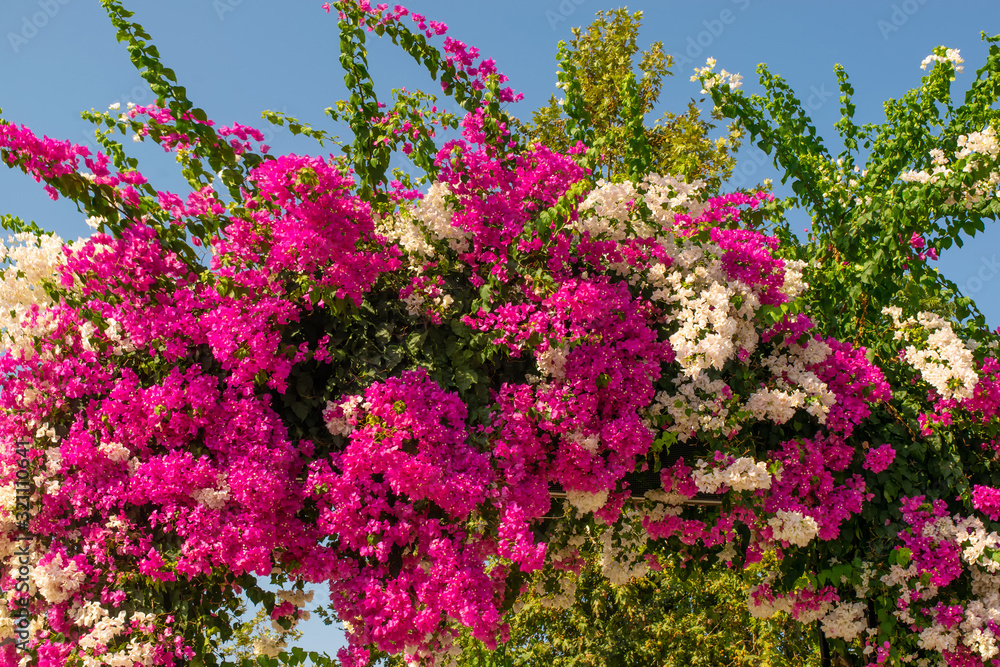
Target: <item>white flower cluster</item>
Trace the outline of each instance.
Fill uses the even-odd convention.
[[[84,605],[74,602],[68,610],[68,616],[80,628],[93,628],[81,638],[79,645],[82,649],[91,651],[95,654],[103,650],[111,640],[124,632],[129,621],[136,621],[141,624],[148,623],[154,615],[135,611],[127,620],[124,611],[113,617],[95,600]],[[153,644],[142,642],[134,634],[128,645],[115,652],[103,652],[98,656],[85,653],[80,656],[85,667],[134,667],[152,665],[155,648]]]
[[[125,611],[121,611],[115,616],[111,616],[108,611],[95,600],[82,605],[75,601],[68,610],[68,616],[79,628],[92,628],[79,642],[80,648],[92,650],[107,646],[111,640],[124,632],[133,621],[143,624],[148,623],[153,619],[154,615],[135,611],[127,620]],[[106,652],[97,657],[85,654],[81,656],[86,667],[135,667],[141,665],[151,665],[153,661],[155,645],[141,642],[134,634],[128,645],[117,652]]]
[[[778,510],[774,516],[768,520],[768,525],[772,528],[774,540],[783,540],[800,547],[805,547],[818,533],[818,524],[813,518],[796,511],[790,511]]]
[[[27,233],[19,233],[8,238],[8,244],[0,243],[0,264],[7,262],[8,266],[0,271],[0,328],[4,333],[3,347],[13,352],[23,352],[27,358],[34,356],[32,340],[44,334],[54,323],[44,317],[45,308],[54,304],[42,286],[44,282],[57,282],[57,270],[64,260],[62,239],[54,234],[37,236]],[[26,317],[31,311],[33,306],[39,306],[43,313],[35,325],[29,325]]]
[[[592,492],[580,491],[569,489],[566,493],[566,500],[581,514],[585,514],[595,512],[605,505],[608,498],[609,492],[605,490],[596,493]]]
[[[593,239],[609,239],[620,241],[629,238],[655,238],[672,256],[675,252],[674,221],[678,212],[697,217],[704,209],[704,205],[697,196],[704,186],[702,181],[687,183],[680,178],[650,174],[636,185],[629,181],[610,183],[602,179],[579,206],[580,216],[571,226],[580,235],[587,233]],[[669,268],[655,260],[649,267],[636,268],[625,262],[611,264],[610,268],[629,280],[630,284],[652,284],[662,290],[668,287],[665,276]],[[642,214],[642,202],[650,210],[653,220],[647,221]]]
[[[695,430],[695,421],[699,429],[735,428],[728,418],[728,408],[724,407],[731,395],[725,385],[717,381],[699,380],[708,369],[721,370],[725,364],[741,354],[748,354],[756,348],[759,338],[753,318],[760,304],[756,294],[739,281],[729,281],[722,268],[720,249],[712,243],[701,246],[686,243],[675,255],[675,263],[660,281],[650,280],[656,289],[652,299],[664,302],[672,312],[669,320],[679,323],[678,329],[668,338],[683,372],[674,383],[678,385],[678,394],[658,396],[658,401],[670,411],[676,422],[673,430],[686,436]],[[722,396],[714,395],[710,388],[724,392]],[[692,382],[693,386],[685,388],[682,382]]]
[[[107,320],[107,325],[103,333],[109,338],[113,345],[112,351],[115,356],[127,353],[135,352],[135,346],[131,341],[129,336],[122,328],[119,322],[113,318]]]
[[[442,294],[429,298],[418,291],[414,291],[406,297],[403,301],[406,307],[407,312],[411,317],[418,318],[425,316],[429,309],[442,313],[448,309],[454,302],[453,297],[447,294]]]
[[[326,407],[328,411],[338,406],[342,409],[343,417],[332,416],[324,422],[332,435],[348,436],[355,428],[349,422],[356,417],[359,408],[366,409],[370,406],[364,401],[364,397],[360,395],[346,396],[338,405],[332,402],[328,402]]]
[[[578,432],[574,432],[573,434],[570,434],[570,440],[580,446],[594,456],[600,447],[600,438],[598,434],[592,434],[588,436],[584,436]]]
[[[752,394],[746,403],[746,409],[758,420],[768,419],[778,424],[784,423],[793,417],[797,409],[803,408],[824,424],[826,416],[836,401],[836,395],[812,372],[805,368],[821,362],[831,353],[831,349],[826,343],[813,339],[804,346],[794,343],[782,343],[762,362],[771,372],[777,385],[774,389],[766,388]]]
[[[750,587],[748,601],[748,609],[754,618],[763,619],[770,618],[781,612],[791,615],[802,624],[807,624],[823,619],[833,610],[834,604],[829,601],[820,602],[812,609],[800,609],[797,613],[793,613],[794,606],[798,596],[796,592],[780,595],[774,595],[772,600],[768,600],[762,596],[755,600],[754,595],[763,585],[770,585],[774,580],[776,574],[770,573],[762,585]]]
[[[740,429],[734,408],[738,408],[737,402],[727,384],[721,380],[711,380],[708,375],[703,373],[692,380],[679,376],[672,379],[678,390],[674,394],[664,391],[658,393],[649,411],[651,415],[659,415],[665,410],[673,420],[666,430],[676,433],[680,441],[685,441],[699,431],[710,433],[726,433]]]
[[[983,657],[984,661],[996,657],[1000,652],[997,636],[988,627],[989,622],[1000,625],[1000,575],[994,572],[984,572],[977,568],[972,568],[972,594],[978,597],[967,605],[965,619],[960,626],[965,635],[964,642]]]
[[[567,354],[567,350],[562,347],[551,344],[542,351],[535,349],[535,356],[538,369],[543,377],[549,377],[557,381],[565,378],[565,365]]]
[[[667,515],[679,515],[682,509],[680,506],[684,504],[690,497],[678,493],[668,492],[661,489],[653,489],[644,494],[645,498],[655,503],[652,510],[647,512],[647,516],[656,521],[662,520]]]
[[[793,601],[785,596],[776,596],[774,600],[767,600],[762,598],[754,599],[753,595],[761,586],[752,586],[749,591],[750,595],[748,598],[748,608],[752,617],[759,619],[765,619],[770,618],[782,612],[790,614],[792,609]]]
[[[803,281],[803,272],[809,263],[799,260],[785,260],[784,264],[785,272],[783,285],[781,291],[792,301],[809,289],[809,285]]]
[[[698,81],[702,76],[706,77],[701,91],[703,94],[708,93],[711,88],[720,85],[729,85],[732,90],[738,89],[742,84],[742,76],[739,74],[731,74],[724,69],[717,73],[713,71],[717,61],[713,58],[707,58],[706,67],[700,68],[695,68],[695,74],[691,77],[691,81]]]
[[[895,339],[919,343],[925,333],[927,338],[919,346],[912,344],[905,349],[905,360],[920,372],[922,379],[934,387],[944,399],[966,399],[972,397],[979,378],[974,368],[974,359],[971,351],[954,332],[950,323],[934,313],[920,312],[916,319],[912,318],[902,321],[900,307],[886,307],[882,311],[893,319],[895,330]]]
[[[619,523],[620,528],[610,527],[599,536],[598,540],[602,548],[601,565],[604,576],[614,585],[626,585],[631,579],[644,577],[648,571],[648,565],[641,552],[647,537],[641,526],[642,513],[634,509],[626,512]]]
[[[105,653],[96,658],[89,655],[82,656],[84,667],[135,667],[152,665],[155,657],[155,644],[140,642],[133,637],[126,649],[115,652]]]
[[[222,474],[218,476],[216,485],[212,487],[201,488],[190,492],[190,494],[194,500],[214,510],[221,509],[230,500],[231,494],[231,490],[227,483],[226,475]]]
[[[720,258],[722,250],[713,244],[700,247],[687,244],[677,257],[678,269],[668,274],[666,289],[659,289],[653,296],[673,305],[672,321],[679,323],[678,330],[668,338],[685,377],[695,378],[709,368],[719,370],[742,350],[752,351],[760,340],[752,317],[761,304],[755,293],[739,281],[731,281],[725,276]],[[734,302],[739,302],[739,307],[733,306]]]
[[[933,177],[930,173],[920,170],[910,170],[903,173],[899,177],[902,182],[914,182],[921,183],[936,182],[937,179]]]
[[[1000,155],[1000,143],[992,126],[988,126],[981,132],[974,132],[968,135],[959,135],[957,143],[960,149],[955,158],[961,159],[974,154],[985,155],[995,159]]]
[[[98,448],[100,452],[110,460],[117,463],[127,460],[131,455],[130,449],[118,442],[102,442]]]
[[[0,640],[3,640],[15,637],[15,626],[16,620],[10,616],[9,608],[7,603],[2,603],[0,606]]]
[[[100,620],[108,615],[108,611],[101,605],[99,601],[91,601],[81,605],[78,601],[74,601],[69,610],[69,615],[75,624],[81,627],[92,627]]]
[[[108,614],[95,622],[91,631],[79,640],[79,646],[83,649],[93,649],[99,645],[108,646],[112,639],[122,633],[125,629],[125,619],[126,613],[122,611],[113,617]]]
[[[845,639],[843,640],[850,641],[860,636],[867,626],[864,616],[865,603],[844,603],[836,604],[831,611],[824,616],[821,621],[823,633],[828,637]]]
[[[772,479],[767,470],[765,463],[748,457],[740,457],[727,467],[710,468],[709,463],[701,459],[697,461],[696,469],[692,472],[692,477],[701,493],[715,494],[724,486],[738,492],[770,488]]]
[[[75,561],[70,561],[67,565],[64,561],[61,554],[58,554],[45,565],[34,567],[31,572],[31,576],[40,594],[51,604],[57,604],[68,601],[82,584],[86,576],[84,572],[79,571]]]
[[[676,213],[681,211],[693,217],[699,216],[705,209],[705,205],[700,196],[706,182],[699,180],[688,182],[679,176],[648,174],[640,181],[639,188],[655,222],[659,224],[661,230],[673,228]]]
[[[954,651],[959,640],[959,627],[954,627],[949,629],[940,624],[935,622],[920,631],[918,637],[918,646],[923,649],[942,653],[945,651]]]
[[[718,552],[717,557],[720,562],[725,562],[731,564],[732,560],[736,557],[737,553],[734,541],[728,541],[722,550]]]
[[[963,634],[961,641],[976,653],[986,662],[991,660],[1000,654],[1000,648],[997,643],[997,636],[989,626],[1000,624],[1000,602],[995,586],[988,598],[971,601],[966,609],[965,618],[959,626]]]
[[[860,574],[861,583],[855,586],[855,594],[857,598],[864,599],[868,596],[870,589],[870,582],[875,573],[872,563],[867,561],[863,561]]]
[[[949,160],[941,149],[931,149],[930,154],[934,166],[931,172],[920,170],[910,170],[900,175],[900,180],[904,182],[929,183],[937,183],[943,178],[951,175],[954,171],[946,165],[950,164]]]
[[[620,241],[626,238],[630,231],[641,236],[654,236],[653,228],[639,229],[630,229],[628,224],[635,202],[639,198],[636,189],[630,181],[611,184],[602,178],[579,206],[580,217],[572,226],[581,234],[588,232],[592,238],[608,238]],[[583,217],[585,212],[593,212],[589,217]]]
[[[963,70],[962,62],[963,64],[965,59],[961,58],[959,49],[946,49],[943,56],[938,53],[934,53],[924,58],[920,64],[921,69],[926,70],[928,66],[938,62],[949,62],[953,63],[956,73],[961,73]],[[944,49],[936,49],[937,52]]]
[[[99,229],[102,224],[106,224],[108,221],[105,217],[101,216],[91,216],[86,219],[85,222],[87,225],[93,229]]]
[[[574,602],[578,584],[578,576],[573,572],[567,571],[559,567],[559,563],[577,558],[580,554],[580,549],[588,539],[584,534],[573,534],[566,538],[565,534],[561,535],[556,534],[551,538],[546,555],[548,562],[556,567],[542,569],[536,576],[534,592],[540,605],[552,609],[568,609]],[[555,549],[555,543],[565,539],[565,543]]]
[[[287,642],[282,639],[265,635],[254,638],[252,646],[255,655],[264,655],[275,659],[287,646]]]
[[[681,178],[668,175],[648,174],[637,184],[627,181],[611,183],[601,179],[579,206],[580,217],[571,227],[579,233],[589,232],[592,238],[622,240],[628,238],[655,238],[669,251],[674,248],[674,223],[677,213],[696,217],[704,211],[705,205],[699,196],[705,185],[703,181],[686,182]],[[652,221],[643,220],[640,203],[644,203],[652,215]],[[645,275],[637,275],[634,280],[641,280]]]
[[[748,400],[746,408],[757,420],[770,420],[777,424],[783,424],[793,417],[797,409],[805,405],[805,394],[800,390],[790,392],[765,388],[753,393]]]
[[[382,219],[377,222],[377,230],[393,241],[399,242],[415,263],[422,263],[425,259],[434,257],[437,253],[434,243],[444,240],[455,252],[466,252],[468,248],[468,234],[460,228],[452,224],[452,219],[455,212],[446,199],[451,193],[449,184],[436,182],[429,187],[428,193],[414,204],[411,210],[402,212],[398,215]]]
[[[987,548],[992,552],[1000,549],[1000,536],[995,531],[987,533],[981,520],[975,517],[967,517],[963,518],[956,516],[953,520],[954,528],[948,527],[945,534],[950,535],[953,529],[953,538],[958,544],[963,545],[962,559],[971,566],[977,565],[990,573],[1000,572],[1000,565],[990,556],[986,555]]]
[[[954,161],[962,165],[953,165],[956,169],[960,166],[962,172],[969,173],[981,166],[984,159],[994,167],[981,179],[958,190],[950,192],[945,204],[952,205],[958,203],[958,197],[967,210],[984,199],[995,195],[1000,184],[1000,171],[996,167],[996,162],[1000,155],[1000,143],[992,126],[986,126],[982,131],[958,136],[957,143],[959,150],[954,153]],[[950,161],[942,149],[932,149],[930,153],[934,166],[931,170],[910,170],[901,174],[900,180],[907,183],[935,184],[955,172],[949,167]]]
[[[311,603],[313,601],[314,591],[284,590],[278,590],[276,596],[284,602],[289,602],[295,606],[300,607],[307,603]]]

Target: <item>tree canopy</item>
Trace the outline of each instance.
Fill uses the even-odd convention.
[[[598,13],[587,29],[573,28],[574,40],[560,45],[559,63],[568,80],[563,86],[580,85],[576,93],[589,146],[596,146],[599,154],[591,166],[595,177],[628,176],[629,137],[641,132],[649,153],[645,158],[649,171],[666,174],[682,174],[690,180],[705,180],[713,192],[732,173],[735,149],[739,147],[742,133],[737,124],[730,125],[728,137],[710,138],[714,125],[703,120],[701,108],[693,99],[683,115],[666,111],[651,127],[644,121],[657,104],[666,76],[672,76],[672,57],[664,53],[662,42],[654,42],[648,49],[640,51],[637,44],[642,12],[629,13],[625,8]],[[533,112],[532,122],[523,129],[532,139],[562,153],[576,144],[568,130],[577,123],[563,111],[564,100],[553,96],[548,105]],[[713,112],[714,120],[722,118]]]

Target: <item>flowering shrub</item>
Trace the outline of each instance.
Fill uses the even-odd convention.
[[[943,498],[926,505],[908,489],[929,480],[905,473],[900,461],[938,461],[921,439],[956,421],[982,442],[997,442],[996,361],[987,344],[971,350],[941,316],[888,311],[900,336],[886,336],[874,353],[811,316],[806,261],[755,223],[778,210],[767,192],[709,195],[703,184],[657,173],[623,182],[590,182],[584,145],[566,154],[519,143],[497,103],[516,99],[490,60],[449,37],[444,58],[426,42],[446,28],[401,8],[336,2],[355,110],[349,117],[357,139],[338,157],[269,156],[256,129],[218,127],[184,97],[117,1],[103,3],[160,98],[156,105],[96,118],[177,153],[192,188],[186,196],[157,190],[126,163],[121,147],[105,136],[108,156],[3,124],[0,145],[2,159],[81,205],[99,231],[72,245],[20,231],[3,272],[6,351],[0,407],[5,571],[4,663],[95,665],[213,663],[241,594],[265,605],[278,630],[305,616],[306,584],[329,585],[332,610],[349,630],[343,664],[366,665],[374,648],[431,665],[452,654],[461,627],[491,646],[506,637],[504,619],[529,575],[567,580],[579,571],[586,534],[599,542],[604,573],[623,584],[666,554],[745,565],[775,553],[779,567],[750,597],[756,615],[784,610],[803,623],[818,621],[842,649],[899,653],[899,644],[955,663],[994,656],[996,588],[989,576],[996,538],[972,512],[997,517],[993,446],[964,451],[956,457],[981,484],[972,492],[965,481],[941,490],[971,516],[950,518]],[[437,148],[412,95],[383,111],[353,53],[365,30],[387,35],[441,76],[443,89],[468,106],[460,137]],[[389,147],[397,145],[432,181],[426,195],[384,177]],[[634,471],[657,470],[664,487],[634,500],[629,479]],[[869,555],[858,542],[883,517],[890,523]],[[696,442],[700,458],[670,460],[670,445]],[[869,611],[875,581],[900,596]],[[263,662],[277,665],[281,639],[257,646]],[[275,595],[261,590],[253,574],[290,587]],[[538,528],[555,515],[563,526],[545,535]],[[726,77],[705,88],[732,94]],[[848,555],[850,565],[815,566]],[[895,553],[887,570],[877,554]],[[33,512],[19,510],[27,493]]]
[[[835,159],[813,132],[790,129],[809,120],[788,86],[761,66],[759,74],[766,95],[749,97],[724,82],[710,89],[721,114],[744,121],[752,140],[791,174],[795,196],[786,204],[804,207],[814,219],[807,240],[785,235],[787,253],[810,263],[804,277],[811,287],[802,296],[804,309],[826,335],[864,345],[886,381],[880,407],[855,403],[843,443],[816,439],[795,458],[808,461],[808,450],[823,444],[829,457],[854,457],[845,469],[864,483],[831,504],[839,511],[859,512],[833,532],[819,521],[817,557],[829,563],[819,567],[804,563],[775,590],[776,577],[750,595],[762,616],[783,610],[802,620],[801,595],[824,595],[831,606],[818,617],[831,646],[858,664],[997,665],[995,618],[1000,612],[994,562],[996,507],[996,337],[970,299],[927,264],[997,218],[995,199],[999,178],[991,96],[984,91],[1000,79],[1000,52],[993,37],[988,58],[963,105],[953,108],[948,87],[963,62],[957,50],[939,48],[919,65],[930,70],[920,87],[888,105],[885,125],[855,125],[851,86],[844,70],[837,68],[843,112],[838,126],[845,149]],[[935,105],[948,106],[946,129],[941,131]],[[860,143],[873,147],[861,165]],[[711,77],[712,63],[700,76]],[[790,132],[801,139],[785,142]]]

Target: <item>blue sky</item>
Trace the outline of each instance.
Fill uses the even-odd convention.
[[[660,110],[681,110],[691,97],[700,98],[698,85],[688,81],[691,70],[713,55],[723,69],[743,73],[747,90],[756,91],[754,69],[762,61],[788,81],[806,103],[822,137],[834,138],[838,109],[834,63],[843,64],[853,82],[859,122],[883,121],[882,102],[920,84],[920,62],[937,44],[959,49],[967,62],[955,85],[963,93],[987,54],[979,32],[1000,33],[1000,9],[994,0],[926,0],[810,2],[723,0],[688,2],[643,0],[627,6],[645,12],[640,46],[658,39],[675,58],[677,75],[665,85]],[[171,0],[167,2],[125,2],[154,39],[166,65],[174,69],[191,99],[219,123],[239,122],[263,128],[260,112],[267,109],[283,111],[336,133],[322,111],[347,95],[339,68],[335,14],[324,13],[318,0]],[[81,143],[92,136],[79,111],[92,108],[103,110],[112,102],[148,104],[154,99],[129,62],[97,0],[4,0],[0,5],[0,107],[6,120],[29,125],[37,133]],[[493,57],[525,99],[510,109],[523,119],[555,93],[556,44],[571,37],[570,28],[588,24],[597,10],[613,8],[596,0],[506,0],[502,2],[415,0],[408,7],[449,25],[449,34]],[[943,254],[939,268],[974,298],[993,327],[1000,325],[1000,263],[1000,232],[989,227],[985,234]],[[50,201],[38,185],[18,172],[0,171],[0,212],[17,214],[71,239],[90,232],[71,203]],[[370,68],[384,96],[393,87],[439,89],[388,42],[369,41]],[[159,189],[185,190],[173,163],[154,147],[136,146],[138,156],[148,160],[141,169]],[[775,173],[750,150],[742,152],[733,185],[749,185]],[[275,152],[323,153],[318,145],[282,130],[267,132]],[[332,648],[340,638],[313,620],[302,643],[307,649]]]

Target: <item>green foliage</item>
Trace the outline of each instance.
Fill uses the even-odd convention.
[[[746,602],[746,581],[759,581],[764,570],[758,566],[744,574],[719,566],[704,568],[667,564],[663,570],[629,582],[626,586],[614,586],[600,571],[600,564],[591,560],[576,580],[576,602],[566,610],[548,607],[536,593],[522,594],[520,609],[511,618],[510,640],[491,651],[480,642],[464,636],[459,642],[463,652],[457,659],[458,667],[630,667],[634,665],[659,665],[663,667],[819,667],[820,663],[816,632],[783,614],[779,618],[762,620],[751,617]],[[405,667],[403,657],[382,656],[385,667]]]
[[[302,631],[295,629],[279,634],[272,629],[269,617],[265,609],[260,609],[253,618],[243,622],[236,628],[228,644],[221,649],[220,655],[225,658],[238,664],[246,662],[253,662],[256,658],[255,643],[265,641],[273,643],[284,642],[293,642],[302,638]],[[244,604],[238,613],[242,616],[247,611]]]
[[[640,51],[637,44],[642,12],[631,14],[625,9],[598,12],[596,19],[585,29],[573,28],[574,39],[559,46],[560,85],[565,91],[565,100],[551,98],[548,105],[537,110],[524,130],[531,140],[564,152],[582,140],[588,147],[595,178],[625,177],[636,179],[648,173],[682,174],[689,179],[704,179],[712,192],[731,174],[735,161],[733,154],[740,144],[742,133],[736,124],[730,125],[728,137],[711,139],[710,134],[715,126],[704,119],[697,103],[692,100],[685,113],[678,115],[668,111],[650,127],[644,121],[657,104],[665,77],[671,75],[672,57],[663,53],[662,42],[655,42],[647,49]]]
[[[722,85],[711,90],[720,112],[742,123],[753,142],[772,158],[795,194],[785,203],[805,209],[813,220],[812,233],[804,244],[788,231],[783,239],[797,248],[798,258],[813,262],[808,305],[830,334],[844,340],[857,340],[879,320],[881,305],[896,304],[911,312],[941,307],[958,320],[969,320],[970,329],[984,330],[986,322],[972,301],[961,296],[957,286],[912,253],[908,242],[914,233],[925,237],[929,245],[943,252],[984,230],[986,220],[997,220],[997,206],[991,198],[962,199],[965,193],[974,192],[989,172],[987,164],[968,171],[950,170],[929,183],[906,183],[899,180],[907,171],[933,170],[932,150],[955,155],[960,137],[996,124],[1000,114],[994,107],[1000,72],[1000,52],[991,37],[990,55],[960,107],[951,100],[950,86],[955,73],[952,63],[940,63],[923,79],[920,87],[885,103],[887,122],[860,126],[854,122],[853,89],[842,66],[835,68],[841,94],[841,118],[836,125],[845,149],[835,158],[823,143],[805,109],[785,82],[762,65],[757,68],[765,94],[747,97]]]
[[[814,633],[788,618],[763,621],[751,618],[746,603],[746,583],[742,574],[717,566],[703,571],[697,568],[682,569],[670,564],[662,572],[653,572],[624,586],[614,586],[601,574],[599,564],[591,562],[579,577],[576,603],[567,610],[547,609],[536,595],[528,595],[512,623],[511,639],[505,650],[511,664],[528,666],[579,667],[626,667],[632,665],[661,665],[669,667],[708,665],[790,667],[794,665],[819,666]],[[459,665],[471,667],[477,664],[474,659],[463,660]],[[475,648],[465,656],[475,655]]]

